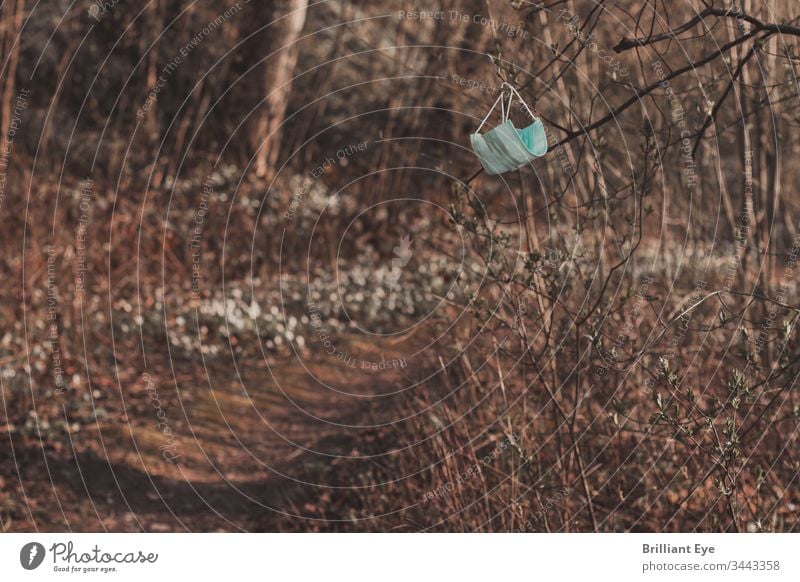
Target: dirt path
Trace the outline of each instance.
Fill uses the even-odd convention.
[[[20,467],[23,487],[19,487],[17,503],[6,529],[12,531],[49,530],[100,531],[272,531],[303,520],[289,519],[287,515],[324,515],[330,489],[323,481],[328,467],[344,461],[335,456],[357,454],[358,442],[374,429],[351,427],[370,423],[376,404],[386,409],[394,397],[366,398],[395,391],[406,385],[410,368],[390,366],[384,370],[364,369],[362,362],[401,361],[414,351],[409,343],[381,347],[377,344],[347,344],[348,353],[357,355],[349,367],[327,354],[306,357],[301,364],[295,357],[270,358],[269,369],[261,358],[243,356],[233,367],[230,357],[207,362],[207,375],[198,360],[171,361],[179,387],[176,391],[168,360],[155,367],[149,378],[141,376],[123,379],[127,420],[110,420],[72,434],[56,446],[15,448],[16,460],[4,459]],[[176,464],[165,461],[163,452],[179,458]]]

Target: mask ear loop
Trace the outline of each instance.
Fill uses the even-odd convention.
[[[519,93],[510,83],[504,82],[502,86],[507,86],[510,90],[510,95],[508,107],[509,115],[511,108],[511,103],[515,95],[530,115],[534,121],[538,120],[540,118],[531,109]]]
[[[507,105],[505,106],[504,111],[503,122],[507,121],[510,117],[511,111],[511,106],[513,99],[513,94],[509,92],[509,100]],[[503,100],[503,104],[505,105],[505,103]]]
[[[489,118],[499,102],[503,103],[502,102],[504,95],[502,94],[496,99],[494,103],[485,117],[475,132],[478,133],[486,123]],[[503,104],[503,113],[505,116],[505,107]]]

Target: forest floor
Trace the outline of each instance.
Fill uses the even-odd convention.
[[[160,363],[148,355],[149,377],[120,378],[119,385],[104,387],[126,393],[122,412],[67,434],[61,439],[28,439],[23,447],[15,437],[13,452],[6,446],[0,461],[0,511],[5,531],[270,531],[304,528],[304,519],[326,519],[326,504],[332,493],[325,476],[347,456],[358,456],[360,443],[377,438],[374,427],[355,428],[375,417],[368,411],[375,405],[385,407],[395,390],[405,385],[409,367],[374,370],[359,363],[400,360],[410,353],[411,340],[390,344],[354,342],[336,347],[360,359],[349,366],[322,351],[301,361],[296,357],[264,358],[251,356],[237,358],[233,367],[230,355],[199,365],[197,359],[164,358]],[[168,463],[161,451],[178,458]]]

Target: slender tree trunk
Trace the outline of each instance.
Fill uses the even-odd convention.
[[[0,139],[0,151],[5,151],[8,141],[8,133],[10,125],[16,85],[15,81],[18,64],[21,41],[18,37],[22,27],[24,8],[24,0],[7,0],[4,7],[2,20],[4,21],[3,62],[7,65],[2,86],[2,105],[0,109],[2,116],[2,135]],[[4,77],[1,70],[0,77]]]
[[[270,25],[269,30],[272,41],[266,54],[278,49],[278,52],[268,59],[264,70],[263,87],[266,98],[266,107],[256,123],[251,143],[257,150],[255,161],[256,174],[260,177],[267,177],[273,172],[278,158],[281,135],[281,129],[291,91],[291,85],[298,54],[295,44],[300,35],[306,19],[308,0],[292,0],[285,3],[285,8],[272,10],[270,22],[282,18]]]

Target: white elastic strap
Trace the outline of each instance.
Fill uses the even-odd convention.
[[[513,98],[513,94],[509,93],[509,100],[508,104],[505,108],[503,120],[504,122],[508,120],[510,116],[511,112],[511,106]]]
[[[476,133],[479,132],[493,112],[497,105],[503,98],[502,92],[501,94],[498,98],[494,103],[485,117],[479,126],[476,131]]]
[[[534,114],[528,105],[519,93],[510,83],[504,82],[503,86],[508,86],[511,91],[511,96],[508,108],[510,112],[511,106],[511,101],[514,95],[518,98],[527,111],[534,120],[538,119],[538,116]]]

